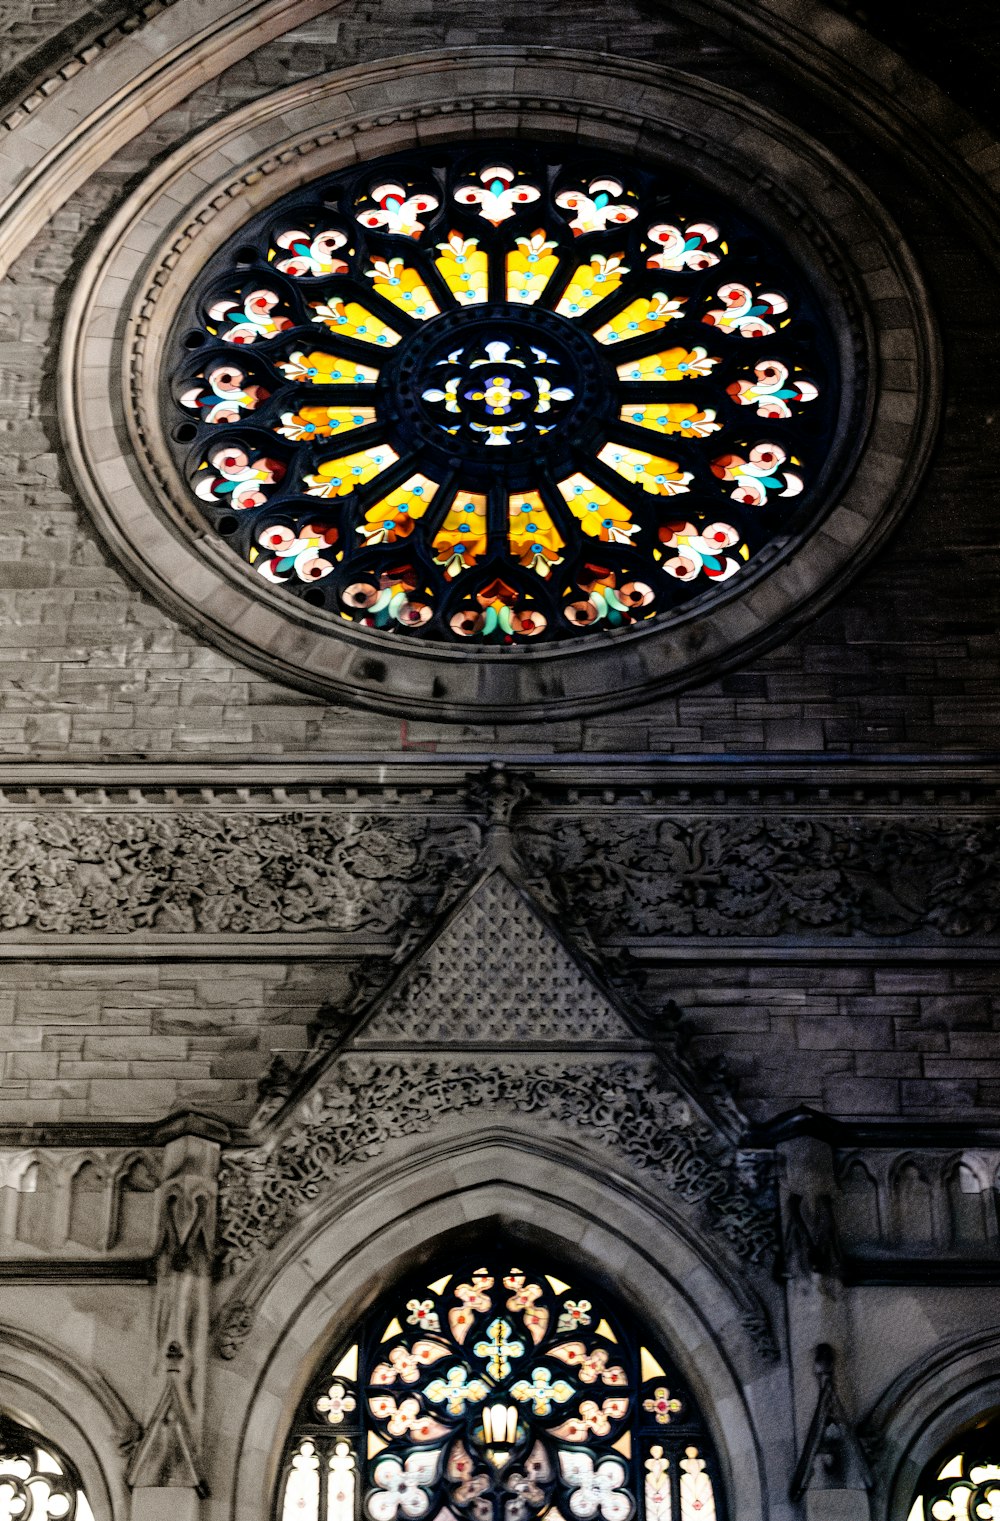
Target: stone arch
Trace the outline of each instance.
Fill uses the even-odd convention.
[[[135,1421],[125,1404],[98,1373],[84,1372],[61,1351],[37,1337],[0,1323],[0,1410],[54,1444],[69,1459],[78,1473],[96,1521],[128,1521],[130,1499],[123,1476],[122,1448],[139,1435]]]
[[[16,150],[3,155],[0,174],[0,270],[5,270],[64,201],[134,135],[135,120],[151,121],[172,108],[197,87],[266,42],[317,16],[336,12],[344,0],[216,0],[208,26],[200,11],[182,5],[166,7],[152,17],[137,2],[130,22],[103,34],[100,46],[71,51],[19,101],[7,108],[0,131],[13,137]],[[814,2],[807,13],[793,0],[771,0],[764,14],[733,0],[676,0],[676,7],[709,30],[765,58],[769,65],[853,117],[874,140],[890,147],[916,170],[931,171],[938,183],[946,183],[983,247],[995,258],[999,239],[988,166],[994,141],[981,127],[970,133],[968,120],[945,93],[853,21],[843,8]]]
[[[893,1233],[898,1242],[910,1248],[917,1247],[930,1248],[939,1236],[935,1195],[935,1179],[926,1160],[906,1153],[894,1163],[889,1174],[890,1203]]]
[[[865,1160],[858,1154],[847,1158],[840,1168],[838,1180],[845,1207],[845,1234],[851,1241],[878,1242],[884,1226],[884,1212],[878,1181]]]
[[[956,1249],[984,1250],[995,1239],[997,1222],[995,1198],[988,1167],[975,1155],[964,1152],[947,1159],[942,1171],[943,1194],[947,1204],[949,1244]]]
[[[126,1153],[117,1165],[112,1184],[109,1229],[109,1246],[114,1247],[130,1247],[138,1251],[147,1251],[152,1248],[156,1221],[156,1194],[158,1180],[149,1156],[142,1152]]]
[[[950,1339],[929,1356],[923,1353],[888,1387],[862,1423],[861,1432],[874,1456],[875,1488],[872,1497],[872,1521],[893,1521],[908,1514],[924,1467],[956,1435],[978,1419],[1000,1408],[1000,1329],[994,1326],[963,1339]]]
[[[324,1348],[394,1280],[450,1235],[474,1233],[477,1224],[502,1227],[580,1263],[589,1273],[611,1280],[621,1298],[649,1323],[680,1366],[703,1410],[719,1453],[731,1513],[742,1521],[784,1514],[782,1495],[768,1496],[767,1474],[788,1470],[776,1409],[788,1397],[772,1365],[763,1365],[745,1323],[746,1309],[717,1271],[709,1251],[698,1252],[643,1201],[596,1172],[519,1148],[495,1135],[415,1157],[382,1188],[370,1178],[318,1220],[309,1239],[258,1283],[251,1311],[252,1333],[226,1364],[215,1363],[213,1401],[223,1414],[207,1457],[212,1492],[232,1498],[211,1503],[213,1520],[267,1521],[281,1449],[299,1399]],[[247,1284],[234,1288],[233,1309],[245,1293]]]
[[[67,1240],[95,1251],[103,1251],[108,1243],[107,1200],[107,1166],[95,1153],[88,1152],[75,1161],[66,1181],[69,1189],[69,1205],[67,1223]]]

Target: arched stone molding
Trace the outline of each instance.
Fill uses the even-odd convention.
[[[61,85],[35,111],[9,114],[0,127],[0,278],[56,211],[96,170],[151,122],[186,98],[192,91],[268,41],[341,4],[343,0],[182,0],[130,34],[119,46],[85,63],[71,58],[57,75]]]
[[[341,0],[174,0],[155,15],[138,8],[113,48],[96,45],[71,53],[24,100],[10,103],[0,121],[0,275],[81,183],[144,127],[185,98],[194,88],[274,37],[284,35],[302,21],[338,9]],[[987,255],[997,260],[1000,243],[995,198],[1000,176],[1000,143],[940,89],[843,14],[815,0],[808,8],[793,0],[764,0],[750,8],[735,0],[676,0],[674,8],[758,56],[811,91],[824,94],[838,112],[846,112],[883,147],[904,158],[911,168],[948,187]]]
[[[232,654],[308,691],[397,713],[465,720],[519,721],[607,710],[707,678],[788,635],[825,605],[883,541],[903,513],[932,448],[939,413],[937,342],[918,270],[881,206],[843,165],[776,116],[739,95],[674,71],[554,50],[550,54],[508,49],[447,51],[329,75],[276,92],[201,133],[152,172],[108,226],[81,277],[67,320],[59,389],[69,457],[85,500],[109,542],[131,571],[178,615]],[[196,512],[166,448],[159,412],[158,370],[177,307],[204,261],[254,213],[313,177],[380,153],[443,139],[507,134],[567,138],[674,164],[740,200],[753,185],[755,216],[783,239],[826,303],[836,327],[847,385],[840,430],[862,446],[850,475],[828,482],[829,513],[700,612],[696,602],[678,618],[541,649],[475,650],[403,642],[282,596],[217,540]],[[864,268],[844,257],[847,248],[865,246]]]
[[[824,95],[832,111],[847,117],[886,150],[906,161],[912,172],[931,177],[948,190],[983,252],[995,264],[999,263],[997,193],[1000,187],[1000,143],[953,99],[887,46],[843,13],[819,2],[802,5],[800,0],[760,0],[752,7],[735,0],[671,0],[671,8],[759,57],[809,91]]]
[[[474,1241],[476,1230],[499,1224],[605,1279],[632,1309],[651,1324],[691,1384],[717,1444],[733,1521],[790,1516],[781,1478],[795,1459],[781,1433],[791,1431],[787,1386],[779,1368],[763,1366],[740,1319],[740,1308],[706,1254],[697,1253],[638,1200],[611,1182],[596,1181],[552,1159],[527,1156],[489,1136],[412,1167],[402,1180],[394,1168],[382,1188],[373,1185],[317,1226],[307,1245],[285,1260],[256,1304],[252,1334],[232,1360],[212,1365],[210,1403],[215,1412],[207,1455],[211,1521],[268,1521],[282,1446],[300,1397],[323,1351],[393,1281],[450,1234]]]
[[[124,1481],[123,1449],[139,1436],[139,1428],[125,1404],[97,1371],[82,1369],[55,1346],[0,1323],[0,1410],[53,1443],[74,1465],[97,1521],[129,1521],[130,1497]]]
[[[949,1339],[930,1355],[923,1355],[891,1384],[861,1425],[861,1437],[871,1455],[876,1484],[872,1499],[874,1521],[895,1521],[908,1515],[923,1468],[953,1438],[977,1418],[1000,1407],[1000,1324],[963,1339]]]

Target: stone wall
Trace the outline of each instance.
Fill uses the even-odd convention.
[[[729,676],[628,713],[519,729],[419,723],[341,709],[276,686],[205,646],[124,581],[78,505],[62,463],[51,379],[67,291],[97,228],[134,177],[172,143],[279,82],[376,57],[468,42],[462,6],[409,7],[396,0],[390,5],[348,5],[249,56],[139,135],[59,212],[0,289],[0,420],[15,454],[0,491],[0,640],[10,671],[0,710],[0,746],[7,755],[309,754],[395,751],[417,744],[449,750],[880,753],[976,752],[995,746],[999,713],[993,679],[993,622],[998,572],[984,443],[997,380],[996,275],[956,221],[936,182],[917,183],[874,153],[861,137],[733,48],[689,24],[650,16],[647,7],[597,7],[575,16],[573,44],[635,57],[663,57],[774,106],[861,171],[910,239],[931,290],[946,346],[946,425],[927,481],[900,531],[851,589],[796,636]],[[532,11],[531,28],[540,45],[567,43],[562,13]],[[496,37],[519,32],[527,14],[515,5],[493,10]]]

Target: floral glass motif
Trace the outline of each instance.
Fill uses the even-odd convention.
[[[560,152],[526,142],[493,142],[403,153],[314,182],[256,218],[214,256],[178,319],[170,379],[169,430],[178,466],[203,514],[242,559],[270,584],[363,628],[454,645],[518,645],[563,640],[682,614],[693,600],[731,593],[818,512],[828,481],[840,385],[836,349],[828,322],[788,255],[733,205],[671,171],[615,162],[595,150]]]
[[[280,1521],[531,1521],[545,1514],[577,1521],[713,1521],[721,1506],[714,1452],[691,1394],[664,1354],[596,1286],[549,1262],[514,1254],[499,1241],[481,1257],[436,1262],[391,1291],[323,1364],[305,1398],[286,1448],[278,1507]]]
[[[906,1521],[987,1521],[1000,1514],[1000,1417],[995,1414],[952,1442],[926,1466]]]
[[[79,1480],[66,1460],[31,1432],[0,1414],[0,1516],[16,1521],[94,1521],[93,1514]]]

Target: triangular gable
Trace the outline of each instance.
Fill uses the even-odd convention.
[[[585,1043],[637,1045],[636,1033],[618,1008],[574,958],[542,914],[502,869],[494,869],[464,897],[432,942],[417,953],[382,996],[351,1042],[359,1048],[387,1045],[437,1043],[520,1047],[537,1042],[570,1046]]]

